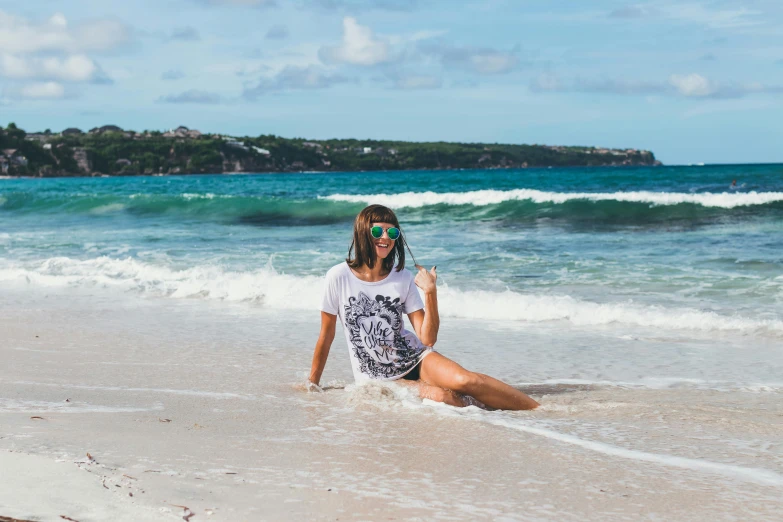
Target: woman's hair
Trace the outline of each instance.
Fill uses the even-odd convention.
[[[374,246],[374,242],[370,232],[373,223],[392,223],[396,228],[400,228],[398,220],[393,211],[387,207],[375,204],[365,208],[355,217],[353,232],[353,238],[346,261],[351,268],[357,269],[365,265],[372,269],[377,261]],[[397,271],[401,271],[405,264],[404,237],[402,233],[397,240],[391,253],[382,261],[385,272],[390,272],[396,263]]]

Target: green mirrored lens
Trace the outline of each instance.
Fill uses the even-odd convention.
[[[398,239],[400,233],[399,229],[392,227],[387,230],[387,232],[389,239],[394,240]]]
[[[379,226],[374,226],[372,227],[371,228],[371,235],[375,238],[377,239],[382,237],[383,233],[383,228]]]

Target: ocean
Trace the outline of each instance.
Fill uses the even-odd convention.
[[[354,215],[368,203],[381,203],[396,209],[417,262],[439,268],[444,316],[530,327],[559,321],[564,328],[613,325],[620,328],[651,327],[678,335],[732,333],[769,339],[782,337],[783,165],[693,167],[549,169],[437,172],[405,172],[0,180],[0,282],[26,281],[33,285],[90,286],[133,293],[143,297],[182,298],[243,302],[255,308],[316,310],[320,296],[319,282],[326,270],[346,257]]]
[[[293,411],[318,404],[319,413],[304,419],[270,420],[268,439],[362,447],[379,444],[378,434],[363,424],[367,409],[409,425],[423,419],[452,425],[465,447],[474,447],[488,436],[507,449],[527,437],[590,459],[561,466],[578,476],[590,465],[620,462],[612,473],[656,482],[663,470],[673,474],[671,491],[711,491],[734,502],[726,513],[749,513],[740,494],[751,495],[762,516],[777,509],[783,484],[783,446],[780,441],[783,389],[783,165],[624,167],[578,168],[37,179],[0,179],[0,291],[28,307],[63,315],[73,305],[87,327],[109,332],[123,327],[121,309],[143,315],[149,308],[174,310],[176,323],[153,313],[145,320],[152,334],[167,341],[154,349],[165,360],[176,339],[206,346],[201,353],[216,368],[227,359],[240,368],[251,335],[269,363],[253,367]],[[493,375],[527,391],[543,404],[536,412],[509,413],[439,407],[392,387],[353,387],[344,340],[338,332],[324,377],[328,391],[316,399],[301,391],[318,331],[318,308],[325,271],[346,258],[354,216],[370,202],[393,207],[418,263],[437,267],[442,324],[438,350],[470,369]],[[211,391],[262,397],[266,388],[244,373],[232,383],[213,379]],[[505,500],[488,492],[456,515],[440,505],[454,519],[493,515]],[[388,487],[428,503],[420,482],[411,478]],[[369,495],[368,474],[332,476]],[[105,392],[118,384],[83,376],[69,386],[97,386]],[[514,480],[514,470],[495,465],[496,479]],[[21,406],[0,403],[0,411],[39,411]],[[459,486],[451,483],[444,491],[459,495]],[[284,427],[301,422],[295,435]],[[129,381],[125,390],[141,389]]]

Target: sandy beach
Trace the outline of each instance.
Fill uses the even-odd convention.
[[[4,292],[0,323],[3,333],[0,379],[0,515],[35,520],[141,520],[228,520],[637,520],[641,518],[679,520],[775,520],[783,504],[779,395],[691,390],[685,395],[675,387],[655,390],[573,384],[519,385],[544,404],[538,411],[513,413],[460,410],[420,401],[398,386],[346,387],[350,372],[343,347],[336,346],[324,379],[331,382],[325,393],[304,393],[300,388],[318,323],[303,317],[298,322],[264,311],[226,305],[204,306],[203,302],[145,299],[72,290],[43,293],[16,288]],[[460,326],[445,322],[443,344],[460,353]],[[516,332],[519,343],[539,342]],[[616,437],[621,427],[634,437]]]

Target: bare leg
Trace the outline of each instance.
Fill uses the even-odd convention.
[[[433,386],[474,397],[490,408],[509,410],[525,410],[534,409],[539,406],[537,402],[522,392],[496,379],[483,374],[467,371],[458,364],[434,351],[421,361],[421,380]]]
[[[465,407],[465,402],[457,393],[427,383],[421,380],[411,381],[400,380],[396,382],[402,384],[417,388],[420,398],[427,399],[457,407]]]

